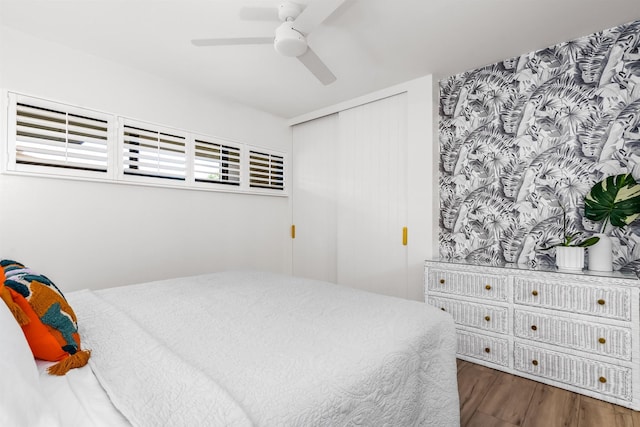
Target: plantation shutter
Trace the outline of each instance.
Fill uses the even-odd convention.
[[[108,138],[110,126],[110,122],[98,113],[58,104],[52,107],[46,103],[38,100],[25,98],[16,103],[15,140],[15,152],[16,164],[21,164],[94,171],[107,172],[108,156]]]
[[[170,179],[185,180],[186,172],[186,156],[185,151],[186,139],[185,135],[177,135],[159,130],[147,125],[139,126],[124,122],[123,131],[123,166],[124,174]]]
[[[240,185],[240,171],[241,151],[239,147],[228,145],[203,139],[195,138],[194,163],[194,177],[197,182],[202,182],[217,183],[231,185]]]
[[[284,157],[269,153],[255,151],[251,150],[249,154],[249,186],[252,188],[262,188],[280,190],[284,190]]]

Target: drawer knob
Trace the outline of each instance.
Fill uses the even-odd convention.
[[[491,290],[492,286],[491,288],[491,285],[487,284],[485,287],[486,290]]]
[[[445,283],[445,279],[440,279],[439,282],[440,284],[444,284]]]
[[[534,359],[533,361],[532,359],[532,363],[534,366],[538,366],[538,361]]]
[[[490,353],[491,349],[490,351],[490,347],[489,349],[488,347],[484,349],[485,353]]]
[[[442,312],[443,311],[445,311],[447,310],[443,307],[441,307]]]
[[[533,296],[538,296],[538,292],[537,290],[533,290],[532,293]]]
[[[490,316],[486,316],[484,317],[485,321],[489,322],[491,320]]]
[[[606,343],[606,339],[604,338],[599,338],[599,343],[604,344]]]
[[[604,383],[608,382],[607,381],[605,377],[600,377],[599,380],[599,382],[604,384]]]
[[[605,300],[603,299],[598,299],[597,303],[600,305],[604,305],[605,304]]]
[[[536,325],[532,325],[531,328],[534,332],[535,331],[537,330],[537,326]]]

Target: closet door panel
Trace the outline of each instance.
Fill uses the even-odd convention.
[[[337,189],[337,282],[343,284],[383,294],[406,297],[407,291],[407,246],[403,246],[402,229],[407,225],[407,98],[405,93],[394,96],[346,110],[339,113],[338,175],[340,180]]]
[[[296,227],[296,236],[293,240],[293,274],[302,277],[335,282],[337,269],[336,240],[337,225],[336,216],[338,176],[338,164],[336,160],[336,153],[338,138],[338,115],[334,114],[294,126],[293,131],[293,160],[292,169],[293,187],[292,194],[293,222]]]

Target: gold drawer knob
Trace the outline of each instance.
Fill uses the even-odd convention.
[[[440,284],[444,284],[445,283],[445,279],[440,279],[439,282]]]
[[[600,305],[604,305],[605,304],[605,300],[603,299],[598,299],[597,303]]]
[[[484,317],[485,321],[489,322],[491,320],[490,316],[486,316]]]
[[[531,328],[534,332],[535,331],[537,330],[537,326],[536,325],[532,325]]]
[[[485,287],[486,290],[490,290],[492,289],[491,285],[487,284]]]
[[[599,380],[599,382],[604,384],[604,383],[608,382],[607,381],[605,377],[600,377]]]
[[[606,339],[604,338],[599,338],[598,341],[599,343],[604,344],[606,343]]]
[[[533,290],[532,293],[533,296],[538,296],[538,292],[537,290]]]
[[[490,351],[491,351],[489,347],[488,347],[484,349],[485,353],[490,353]]]
[[[538,361],[534,359],[533,361],[532,359],[532,363],[534,366],[538,366],[539,362]]]

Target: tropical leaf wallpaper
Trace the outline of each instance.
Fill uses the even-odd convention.
[[[608,176],[629,173],[640,182],[640,20],[624,25],[440,80],[439,132],[440,156],[440,256],[490,264],[513,263],[534,265],[555,263],[554,249],[543,250],[562,241],[563,208],[566,212],[568,233],[580,233],[585,238],[600,230],[601,225],[584,218],[584,197],[595,183]],[[613,241],[615,270],[640,268],[640,220],[626,227],[607,230]]]

